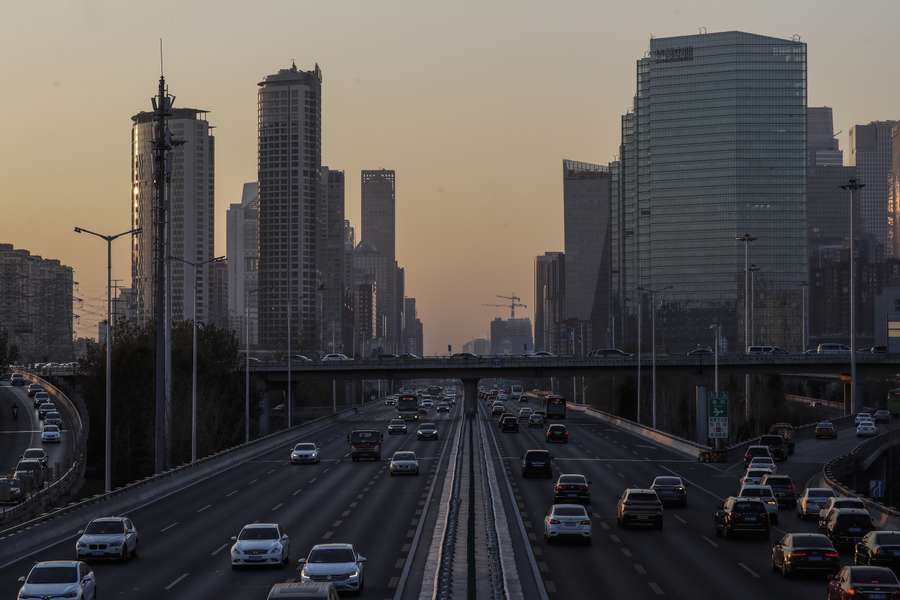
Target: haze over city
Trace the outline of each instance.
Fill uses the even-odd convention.
[[[0,223],[0,239],[73,266],[84,303],[78,334],[94,336],[105,306],[101,247],[77,241],[71,229],[76,224],[102,231],[124,230],[130,222],[129,155],[130,116],[149,107],[159,69],[158,40],[164,38],[167,79],[178,105],[207,109],[216,138],[216,255],[225,254],[225,207],[240,200],[242,183],[256,179],[256,85],[267,74],[295,63],[304,70],[317,63],[323,71],[322,163],[346,172],[347,215],[359,224],[359,170],[386,168],[397,172],[397,258],[406,267],[407,295],[416,297],[425,329],[426,353],[438,353],[488,332],[489,320],[508,311],[480,306],[495,301],[494,294],[519,294],[532,313],[534,255],[562,247],[561,160],[567,158],[605,164],[617,155],[621,114],[630,106],[634,90],[634,59],[645,54],[651,37],[740,29],[781,37],[798,36],[809,45],[809,106],[832,105],[843,148],[850,124],[895,116],[900,85],[895,75],[893,42],[900,9],[895,2],[695,2],[627,4],[583,2],[340,2],[268,2],[264,7],[240,2],[113,2],[19,3],[5,7],[0,39],[9,91],[0,119],[4,217]],[[128,284],[131,259],[125,242],[114,251],[114,277]]]

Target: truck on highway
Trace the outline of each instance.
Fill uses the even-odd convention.
[[[562,396],[550,394],[545,397],[545,409],[546,419],[566,419],[566,401]]]
[[[524,395],[523,388],[521,384],[512,384],[510,395],[512,400],[516,402],[522,401]]]
[[[398,397],[397,404],[397,409],[398,417],[402,418],[405,421],[416,421],[418,418],[418,398],[416,394],[402,394]]]
[[[348,440],[350,447],[350,453],[351,459],[355,462],[363,458],[369,458],[380,461],[383,437],[382,432],[375,430],[355,430],[348,433]]]

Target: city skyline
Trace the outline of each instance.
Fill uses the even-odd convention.
[[[507,59],[515,54],[487,34],[504,12],[498,6],[487,7],[480,24],[465,24],[465,7],[448,7],[447,28],[462,27],[474,43],[460,51],[470,68],[461,70],[444,56],[427,52],[445,43],[444,36],[410,59],[391,45],[368,48],[362,29],[337,41],[314,35],[302,44],[279,27],[267,33],[274,42],[264,51],[237,58],[255,36],[247,35],[212,58],[208,49],[191,47],[182,26],[147,18],[121,55],[113,58],[81,37],[85,29],[98,28],[96,43],[113,42],[117,8],[87,3],[48,18],[48,32],[23,38],[14,31],[5,40],[24,58],[12,66],[12,76],[26,91],[16,110],[0,118],[10,136],[0,146],[9,169],[6,193],[21,200],[5,222],[41,223],[44,235],[35,237],[31,228],[3,227],[3,240],[75,267],[80,295],[96,305],[102,299],[104,274],[96,247],[76,244],[70,233],[75,224],[106,230],[125,229],[130,211],[123,148],[129,116],[146,107],[157,75],[156,39],[160,33],[166,39],[167,76],[178,107],[199,105],[213,112],[216,129],[216,255],[224,254],[225,207],[239,199],[242,183],[255,180],[255,82],[296,59],[302,65],[321,64],[327,81],[323,102],[323,163],[348,173],[348,217],[360,227],[357,172],[373,166],[397,170],[397,257],[407,270],[408,295],[418,298],[419,315],[429,328],[426,352],[440,352],[486,333],[491,319],[504,312],[479,307],[485,298],[511,289],[532,306],[533,256],[562,248],[562,191],[558,176],[558,160],[569,155],[604,164],[616,156],[620,116],[633,94],[633,59],[648,49],[650,35],[692,33],[700,16],[663,12],[607,35],[608,39],[586,47],[582,39],[562,44],[541,58],[525,52],[515,63]],[[897,92],[875,74],[859,73],[854,63],[888,61],[877,45],[889,39],[884,12],[898,9],[886,3],[863,45],[848,49],[838,44],[840,16],[876,11],[876,4],[850,11],[834,2],[828,24],[802,6],[783,8],[778,25],[748,13],[740,17],[707,2],[701,19],[710,31],[740,29],[785,38],[797,31],[809,46],[809,106],[833,106],[843,148],[850,148],[846,135],[850,125],[897,118],[889,101]],[[58,149],[72,158],[51,164],[52,182],[45,178],[39,143],[48,133],[44,110],[19,114],[27,105],[60,113],[51,123]],[[552,10],[523,11],[521,34],[562,25]],[[481,85],[503,58],[506,76],[471,96],[460,92],[461,76]],[[597,76],[587,83],[571,63],[555,68],[568,51],[594,65]],[[404,4],[407,19],[393,26],[407,42],[421,41],[420,34],[405,27],[419,15],[413,5]],[[114,278],[128,281],[130,255],[123,247],[114,251]],[[238,9],[223,7],[221,42],[237,29]],[[536,69],[551,80],[553,88],[525,97]],[[387,84],[365,74],[374,64],[393,64]],[[331,20],[345,10],[362,17],[369,8],[326,8],[322,16]],[[858,101],[845,83],[852,74],[866,91]],[[373,116],[390,108],[392,127],[374,126]],[[567,116],[560,120],[547,108],[561,99]],[[41,18],[42,10],[18,6],[19,16]],[[79,334],[97,331],[87,314],[80,323]],[[586,27],[568,14],[564,22],[575,30]],[[88,111],[89,119],[66,118],[75,110]],[[590,17],[595,9],[577,4],[579,14]],[[88,151],[79,156],[72,145],[88,143]],[[436,72],[422,82],[422,69],[433,66]],[[514,46],[528,42],[506,31]],[[387,24],[393,12],[376,16]],[[451,111],[437,100],[457,103]],[[76,123],[90,121],[90,132]],[[46,76],[52,58],[55,74]],[[487,202],[494,211],[477,210]]]

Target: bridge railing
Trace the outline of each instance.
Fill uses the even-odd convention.
[[[65,417],[63,423],[70,426],[64,430],[73,440],[65,471],[57,478],[41,489],[33,491],[21,502],[15,505],[4,507],[0,515],[0,524],[19,522],[47,511],[67,500],[83,483],[86,460],[86,450],[89,427],[86,408],[78,401],[73,401],[61,390],[49,382],[32,373],[20,371],[28,381],[42,385]]]

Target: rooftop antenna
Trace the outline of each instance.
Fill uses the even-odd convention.
[[[160,75],[162,78],[164,74],[163,51],[163,41],[161,37],[159,41],[160,63]]]
[[[295,72],[297,69],[295,59],[292,59],[292,68]]]

